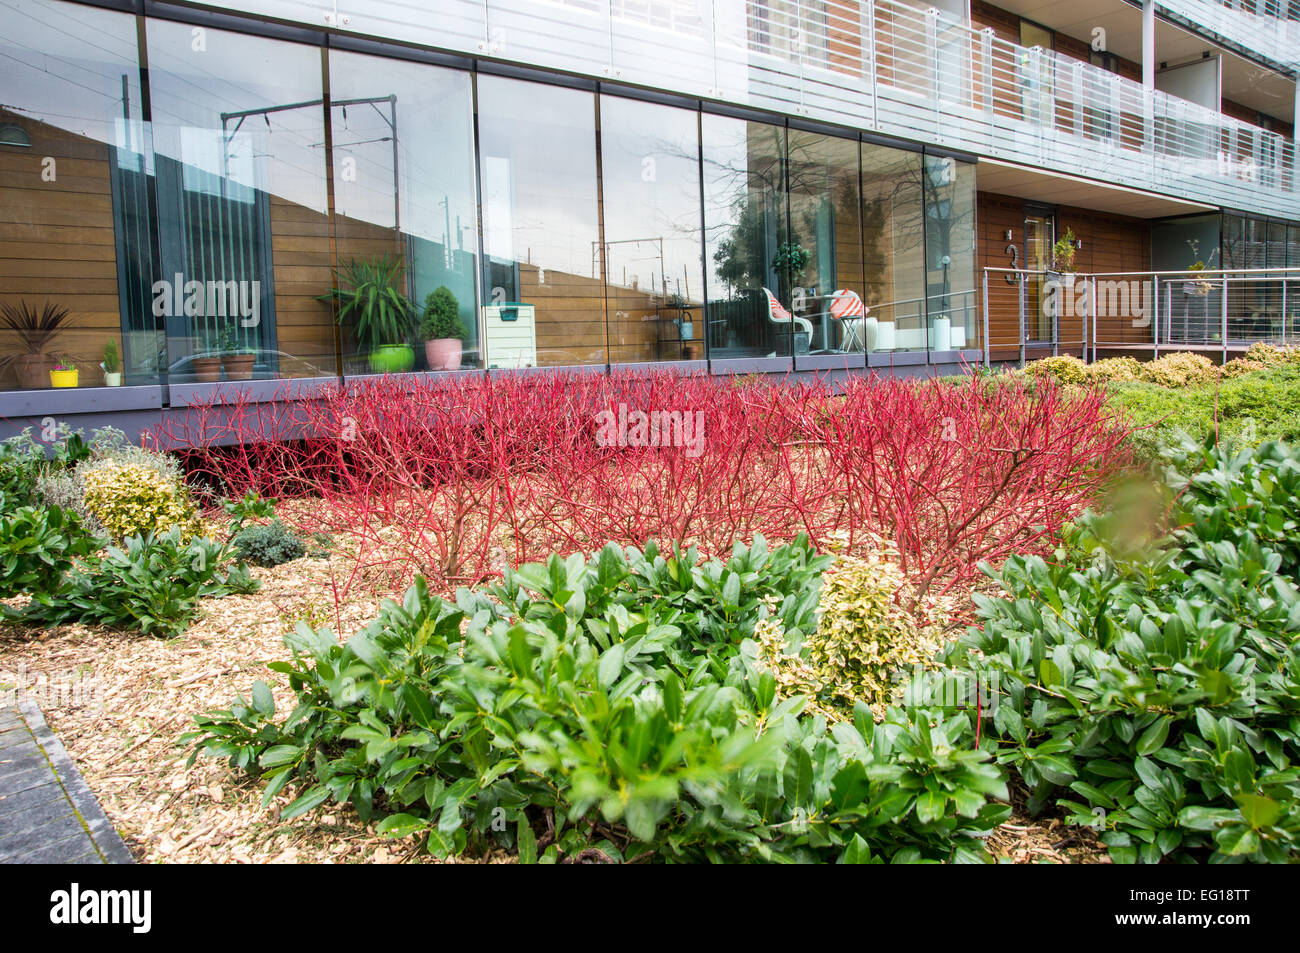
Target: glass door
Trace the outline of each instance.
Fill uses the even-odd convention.
[[[1023,333],[1026,343],[1050,343],[1053,336],[1053,321],[1046,286],[1047,272],[1052,262],[1052,248],[1054,241],[1054,215],[1027,214],[1025,218],[1025,268],[1030,272],[1023,283],[1025,300]]]

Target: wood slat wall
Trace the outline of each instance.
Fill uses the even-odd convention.
[[[116,338],[121,350],[112,205],[107,146],[0,108],[0,121],[15,121],[31,136],[31,148],[0,147],[0,302],[15,304],[23,300],[40,309],[47,300],[70,309],[69,330],[54,343],[53,353],[78,364],[81,385],[103,383],[99,365],[106,340]],[[0,347],[6,355],[21,350],[13,333],[6,333]],[[6,369],[0,387],[16,387],[13,369]],[[54,181],[43,180],[47,157],[53,160]]]
[[[1061,237],[1069,228],[1084,245],[1076,254],[1075,267],[1076,272],[1142,272],[1150,269],[1150,227],[1148,221],[1064,205],[1057,209],[1057,237]],[[984,267],[1013,267],[1007,246],[1014,243],[1018,250],[1018,267],[1025,267],[1024,229],[1025,201],[1016,197],[982,192],[978,193],[978,266],[981,283]],[[989,274],[989,339],[991,355],[997,361],[1019,357],[1019,286],[1008,283],[1003,275]],[[1102,319],[1098,335],[1111,342],[1142,342],[1150,339],[1150,327],[1136,326],[1130,316]],[[1079,341],[1083,338],[1082,319],[1063,316],[1060,322],[1061,341]],[[1009,244],[1004,235],[1009,228],[1014,236]]]

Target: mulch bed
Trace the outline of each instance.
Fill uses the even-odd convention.
[[[177,738],[192,727],[193,714],[224,706],[259,678],[271,685],[280,711],[293,708],[292,696],[265,664],[288,656],[280,637],[300,620],[351,634],[375,616],[384,593],[381,580],[352,580],[345,599],[336,608],[334,592],[348,580],[354,564],[345,554],[326,559],[305,558],[271,569],[252,570],[264,585],[255,594],[204,601],[200,615],[183,638],[168,641],[80,625],[36,629],[0,625],[0,684],[19,672],[28,687],[43,674],[54,689],[37,689],[35,698],[117,830],[138,861],[185,863],[395,863],[432,861],[414,838],[394,840],[379,836],[373,823],[364,825],[350,806],[329,804],[305,816],[281,823],[277,814],[296,794],[286,788],[266,810],[260,806],[261,787],[214,758],[201,758],[187,770],[188,751],[177,746]],[[1065,825],[1059,818],[1028,819],[1020,802],[1015,816],[988,841],[994,857],[1010,862],[1105,862],[1105,853],[1090,830]],[[459,862],[511,862],[510,856],[495,853],[485,858],[463,858]]]

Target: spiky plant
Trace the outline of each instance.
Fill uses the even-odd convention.
[[[402,290],[404,265],[400,259],[387,255],[375,260],[352,259],[335,269],[336,285],[317,299],[336,304],[338,321],[342,323],[355,320],[354,329],[358,342],[364,347],[372,348],[406,343],[412,330],[414,310],[411,302]]]
[[[46,353],[52,344],[66,329],[64,324],[70,313],[69,309],[47,302],[40,311],[23,300],[16,304],[8,303],[0,306],[0,322],[5,330],[12,331],[20,338],[23,354],[37,354]]]

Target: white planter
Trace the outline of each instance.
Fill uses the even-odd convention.
[[[120,386],[122,377],[121,372],[114,373],[104,372],[104,380],[105,386],[114,387]]]
[[[929,348],[933,351],[945,351],[951,348],[950,338],[951,334],[951,318],[933,318],[929,333]]]
[[[954,350],[959,350],[966,347],[966,330],[964,326],[959,325],[951,328],[950,333],[950,348]]]
[[[873,318],[867,318],[865,324],[865,338],[867,351],[889,351],[895,349],[895,323],[891,321],[879,321]]]

